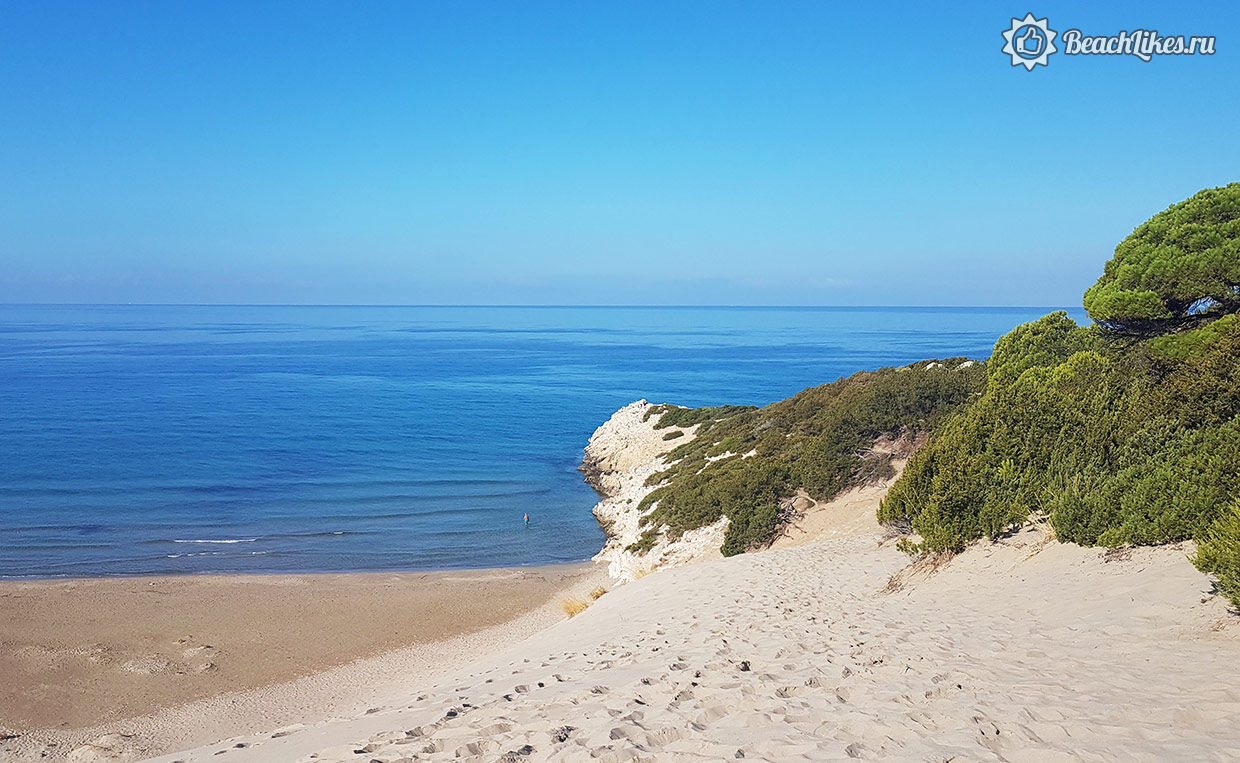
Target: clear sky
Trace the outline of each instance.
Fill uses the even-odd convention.
[[[1076,305],[1117,242],[1150,215],[1202,188],[1240,180],[1240,15],[1234,2],[1154,3],[972,3],[658,2],[75,2],[7,2],[0,23],[0,302],[641,304],[927,304]],[[1139,59],[1056,55],[1032,72],[1010,65],[1000,33],[1027,10],[1049,18],[1050,28],[1106,35],[1133,28],[1217,36],[1215,56]]]

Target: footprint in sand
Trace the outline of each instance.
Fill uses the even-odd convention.
[[[95,761],[128,760],[133,760],[145,757],[146,747],[137,737],[127,734],[114,733],[101,736],[85,744],[75,748],[69,752],[66,759],[72,763],[87,763]]]
[[[120,665],[120,671],[142,675],[152,675],[166,672],[172,669],[172,665],[170,661],[156,654],[129,659]]]
[[[500,758],[501,763],[517,763],[527,758],[535,752],[535,748],[531,745],[527,744],[521,747],[506,753]]]

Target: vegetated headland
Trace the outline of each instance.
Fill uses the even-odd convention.
[[[891,461],[914,454],[883,500],[877,517],[913,556],[960,552],[975,540],[1003,538],[1033,520],[1063,542],[1114,548],[1196,541],[1195,564],[1215,576],[1218,589],[1240,607],[1240,285],[1240,183],[1206,190],[1153,216],[1119,244],[1101,277],[1083,296],[1092,325],[1079,326],[1062,311],[1018,327],[998,341],[989,360],[954,358],[854,374],[762,408],[736,406],[690,409],[661,404],[643,412],[654,428],[690,436],[672,439],[657,468],[646,477],[636,508],[640,532],[625,548],[637,557],[701,527],[725,526],[719,551],[726,556],[767,547],[804,513],[792,504],[798,492],[817,504],[892,476]]]

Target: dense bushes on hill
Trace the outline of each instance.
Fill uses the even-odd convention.
[[[640,509],[656,508],[644,519],[648,531],[631,549],[642,552],[653,545],[658,528],[665,526],[673,539],[688,530],[712,524],[725,514],[731,520],[722,551],[729,556],[771,540],[778,527],[779,500],[802,488],[818,499],[830,499],[843,489],[874,474],[864,453],[879,435],[929,430],[939,419],[981,392],[985,374],[981,365],[957,358],[942,362],[926,361],[911,367],[860,373],[801,393],[761,409],[733,406],[693,409],[659,407],[651,412],[663,414],[657,427],[699,425],[696,438],[676,448],[668,457],[677,463],[652,477],[650,484],[660,485],[641,504]]]
[[[890,491],[879,514],[882,521],[908,520],[923,537],[922,551],[958,550],[976,537],[1001,535],[1034,513],[1048,513],[1059,538],[1089,545],[1158,544],[1198,536],[1240,488],[1240,326],[1230,315],[1200,330],[1203,336],[1182,339],[1170,354],[1162,342],[1118,343],[1095,329],[1075,327],[1065,314],[1058,313],[1017,329],[998,343],[990,363],[986,393],[980,400],[943,425]],[[1195,349],[1184,358],[1182,347]]]
[[[1240,516],[1232,503],[1240,492],[1240,319],[1233,313],[1240,308],[1240,183],[1200,194],[1153,217],[1120,244],[1102,279],[1086,293],[1085,304],[1097,324],[1080,328],[1062,312],[1019,327],[999,341],[987,366],[986,392],[977,401],[945,421],[882,502],[880,521],[908,523],[922,536],[914,551],[956,551],[975,538],[1000,536],[1035,514],[1047,515],[1060,539],[1088,545],[1158,544],[1196,538],[1201,546],[1198,565],[1218,576],[1220,588],[1240,606]]]

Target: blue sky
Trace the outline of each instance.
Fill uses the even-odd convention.
[[[931,304],[1076,305],[1117,242],[1148,216],[1204,187],[1240,180],[1240,15],[1231,3],[1097,5],[1078,3],[839,4],[823,2],[726,2],[60,3],[6,3],[0,47],[0,302],[50,302],[626,304]],[[1135,28],[1218,37],[1215,56],[1154,59],[1055,56],[1032,72],[1009,65],[1000,32],[1030,9],[1056,29],[1104,35]]]

